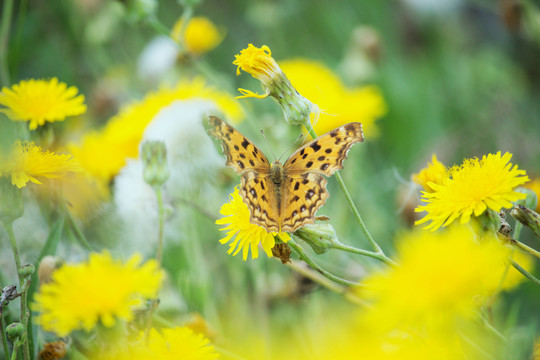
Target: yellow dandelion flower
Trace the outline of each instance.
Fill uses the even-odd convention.
[[[264,45],[259,49],[250,43],[246,49],[241,50],[240,54],[235,55],[235,59],[232,63],[237,66],[237,75],[240,75],[240,70],[247,72],[260,81],[269,89],[272,85],[276,78],[282,75],[281,69],[271,55],[271,51],[268,46]]]
[[[384,328],[389,329],[400,324],[410,326],[451,326],[456,318],[469,319],[474,317],[483,300],[489,298],[498,287],[510,255],[510,248],[500,245],[495,235],[485,234],[481,237],[466,225],[455,225],[442,232],[435,233],[419,229],[401,235],[399,239],[397,262],[401,265],[375,273],[365,280],[366,287],[363,291],[364,296],[373,301],[371,309],[363,314],[363,319],[375,328]]]
[[[203,54],[213,49],[220,44],[223,39],[223,32],[218,29],[208,18],[200,16],[191,18],[187,24],[184,31],[183,37],[181,39],[181,34],[183,23],[183,19],[181,18],[175,23],[171,32],[171,36],[176,42],[184,44],[187,50],[191,53],[197,55]]]
[[[412,178],[414,182],[422,186],[426,192],[433,192],[434,190],[430,185],[431,182],[437,184],[442,183],[448,176],[448,170],[445,165],[439,162],[435,154],[433,154],[431,163],[428,162],[427,166],[418,173],[417,174],[413,174]]]
[[[280,61],[280,67],[290,80],[292,84],[301,94],[319,107],[321,111],[318,115],[312,114],[312,121],[315,132],[320,135],[332,130],[337,127],[350,122],[362,122],[364,134],[367,138],[376,136],[378,132],[375,121],[386,114],[387,110],[386,104],[379,88],[370,85],[350,88],[345,87],[341,79],[328,68],[322,64],[314,61],[303,59],[294,59],[292,60]]]
[[[30,181],[37,184],[42,184],[37,178],[48,178],[53,179],[62,177],[71,172],[76,172],[81,169],[71,155],[63,154],[55,154],[51,152],[43,150],[32,142],[23,142],[17,141],[10,154],[2,156],[0,153],[0,176],[10,175],[12,184],[20,188],[24,187]]]
[[[189,81],[180,81],[173,87],[165,87],[155,92],[148,94],[143,100],[131,104],[120,110],[119,114],[110,119],[104,129],[86,134],[80,144],[71,144],[69,148],[79,161],[82,167],[91,175],[107,183],[113,178],[126,163],[128,158],[137,158],[139,153],[139,145],[142,139],[144,131],[153,118],[164,108],[170,105],[177,100],[200,99],[210,100],[233,122],[240,122],[244,115],[242,109],[232,96],[209,86],[200,78]]]
[[[261,95],[257,94],[245,89],[238,89],[243,95],[236,98],[244,98],[248,97],[263,98],[270,96],[274,98],[282,108],[287,122],[294,125],[304,125],[305,128],[309,127],[308,121],[311,116],[318,117],[319,111],[319,107],[301,94],[292,86],[289,80],[272,57],[269,47],[265,45],[259,48],[249,44],[247,48],[242,50],[240,54],[236,55],[233,64],[237,66],[237,75],[240,75],[240,70],[247,72],[260,81],[265,89],[265,93]]]
[[[37,80],[33,79],[19,82],[18,84],[13,85],[11,89],[4,87],[0,93],[0,105],[6,106],[0,110],[12,120],[17,121],[30,121],[29,128],[33,130],[47,122],[61,121],[68,117],[83,114],[86,110],[85,99],[83,95],[77,95],[78,91],[76,87],[72,86],[68,88],[65,83],[59,82],[57,78],[53,78],[49,80]]]
[[[39,322],[45,330],[54,332],[60,336],[65,336],[76,329],[92,330],[99,322],[107,327],[112,327],[118,319],[129,321],[133,318],[132,308],[142,304],[144,298],[154,298],[160,286],[163,275],[154,259],[141,264],[141,255],[134,255],[126,262],[114,260],[108,252],[91,254],[88,261],[78,264],[63,266],[53,273],[51,282],[42,285],[35,298],[34,310],[39,312]]]
[[[431,220],[430,224],[425,228],[434,230],[448,225],[458,218],[462,224],[469,222],[472,215],[478,217],[488,209],[498,212],[502,208],[508,208],[512,207],[511,201],[516,201],[525,198],[525,194],[514,191],[515,187],[529,181],[524,170],[518,170],[517,164],[514,166],[509,162],[513,154],[507,153],[501,156],[500,150],[497,154],[489,154],[481,159],[475,158],[465,160],[461,166],[454,166],[449,171],[449,177],[441,184],[429,183],[434,192],[423,192],[423,201],[428,204],[416,207],[415,212],[425,211],[427,213],[424,218],[419,220],[414,224],[422,224]]]
[[[230,195],[229,202],[224,204],[221,208],[220,213],[225,216],[215,222],[219,225],[228,225],[220,230],[227,232],[227,236],[219,240],[223,244],[229,242],[234,236],[235,238],[229,245],[228,253],[234,256],[241,250],[243,251],[243,260],[246,262],[248,255],[250,249],[254,260],[258,257],[258,247],[260,243],[268,258],[273,256],[271,250],[275,244],[274,236],[279,236],[282,241],[287,242],[291,237],[286,233],[268,232],[263,228],[257,225],[250,223],[250,213],[248,208],[239,194],[239,188],[238,185]]]

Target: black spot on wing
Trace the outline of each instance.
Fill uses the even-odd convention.
[[[245,138],[244,138],[242,143],[241,144],[243,148],[244,146],[244,149],[248,149],[247,148],[249,144],[249,141]]]
[[[330,154],[332,151],[332,149],[330,148],[328,148],[324,151],[328,154]]]
[[[238,166],[242,169],[246,168],[245,167],[244,163],[242,161],[238,160],[237,162]]]
[[[306,163],[306,167],[309,168],[314,164],[312,163],[314,162],[310,161]]]
[[[255,164],[253,160],[249,160],[249,162],[251,166],[255,166]]]
[[[316,152],[321,149],[321,147],[316,140],[315,142],[314,142],[310,145],[311,149],[312,147],[315,152]]]
[[[328,169],[329,165],[330,164],[326,163],[322,165],[321,165],[320,169],[324,171]]]
[[[325,156],[321,156],[316,160],[321,161],[322,161],[326,159],[326,157]]]
[[[239,149],[238,145],[234,145],[234,148],[237,152]]]
[[[294,189],[296,192],[299,188],[299,182],[296,182],[295,187],[294,185]]]
[[[239,154],[240,158],[244,159],[247,157],[242,153]]]

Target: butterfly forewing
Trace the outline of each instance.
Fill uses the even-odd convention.
[[[249,170],[254,170],[260,173],[268,172],[270,165],[266,157],[255,145],[239,132],[231,126],[215,116],[209,116],[209,134],[221,141],[223,153],[228,157],[226,164],[234,169],[237,173],[241,174]]]
[[[343,162],[346,158],[349,150],[354,143],[363,141],[362,123],[354,122],[342,126],[331,131],[315,139],[298,149],[284,164],[285,171],[289,174],[312,172],[320,173],[326,176],[331,176],[335,171],[343,168]]]

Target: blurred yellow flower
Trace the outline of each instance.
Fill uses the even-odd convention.
[[[287,242],[290,238],[289,234],[274,232],[270,233],[260,226],[250,223],[250,213],[248,208],[239,194],[239,187],[237,186],[229,198],[229,202],[224,204],[221,208],[220,213],[225,216],[217,220],[215,224],[227,226],[219,230],[227,232],[227,236],[219,240],[223,244],[229,242],[234,236],[235,238],[229,245],[228,253],[234,256],[241,250],[243,251],[243,260],[246,262],[248,255],[250,249],[254,260],[258,257],[258,247],[260,243],[268,257],[273,257],[271,249],[275,246],[274,236],[278,236],[282,241]]]
[[[39,318],[40,325],[47,331],[51,331],[60,336],[64,336],[77,329],[91,330],[99,323],[107,327],[112,327],[119,318],[128,321],[134,317],[132,311],[135,306],[141,305],[144,299],[155,298],[164,274],[159,270],[156,260],[150,260],[141,265],[141,255],[134,255],[126,262],[114,260],[108,252],[90,254],[88,261],[79,264],[65,265],[53,273],[51,282],[42,285],[35,297],[34,310],[40,313]]]
[[[19,82],[11,87],[11,89],[4,87],[0,93],[0,105],[6,106],[0,110],[12,120],[17,121],[30,121],[29,128],[33,130],[47,122],[61,121],[68,117],[83,114],[86,110],[85,99],[83,95],[77,95],[78,91],[76,87],[72,86],[68,88],[65,83],[59,82],[57,78],[53,78],[49,80],[37,80],[33,79]]]
[[[435,154],[433,154],[431,163],[428,162],[427,166],[420,171],[416,174],[413,174],[412,178],[414,182],[422,186],[426,192],[433,192],[434,190],[430,185],[430,183],[441,184],[448,176],[448,169],[440,162],[438,160]]]
[[[517,164],[514,166],[509,162],[513,154],[497,152],[499,153],[485,155],[481,158],[465,159],[462,165],[452,167],[449,171],[449,176],[441,184],[429,183],[434,192],[423,192],[423,201],[428,204],[419,206],[414,211],[419,212],[425,211],[426,215],[414,224],[421,224],[432,221],[424,228],[434,230],[450,224],[459,217],[462,224],[469,222],[472,215],[478,217],[488,209],[498,212],[502,208],[512,208],[512,202],[526,197],[526,195],[512,190],[517,186],[530,181],[524,170],[518,170]]]
[[[217,360],[219,356],[214,347],[204,335],[197,333],[186,327],[177,327],[175,328],[164,328],[159,332],[153,328],[149,332],[148,337],[142,332],[134,339],[126,343],[118,344],[111,344],[103,350],[89,358],[93,360],[140,360],[153,359],[166,360],[170,359],[195,360]]]
[[[198,16],[190,19],[185,28],[183,37],[181,33],[183,24],[183,19],[181,18],[175,23],[171,32],[171,36],[175,41],[184,45],[189,52],[196,55],[200,55],[213,49],[220,44],[224,37],[221,31],[206,17]]]
[[[537,204],[536,208],[534,209],[536,212],[540,212],[540,178],[533,178],[532,180],[525,185],[524,186],[535,192],[538,201]]]
[[[362,122],[364,135],[369,138],[378,135],[378,130],[374,122],[386,114],[387,110],[386,104],[379,88],[375,86],[367,86],[347,88],[338,77],[328,68],[320,63],[305,59],[294,59],[279,62],[280,66],[293,85],[301,94],[319,107],[321,112],[318,118],[312,114],[313,127],[317,135],[321,135],[337,127],[350,122]]]
[[[399,267],[385,269],[371,275],[364,282],[366,286],[362,294],[373,302],[370,310],[363,313],[363,320],[374,329],[388,330],[396,326],[439,329],[454,325],[457,319],[474,319],[483,301],[493,294],[499,285],[510,255],[510,249],[500,244],[495,235],[488,234],[478,235],[467,225],[455,225],[442,232],[435,233],[419,229],[400,235],[397,245]]]
[[[32,142],[23,142],[17,141],[10,154],[0,154],[0,176],[10,175],[12,184],[20,188],[24,187],[30,181],[40,185],[41,183],[37,178],[48,178],[53,179],[62,177],[71,172],[75,172],[80,171],[80,167],[71,155],[63,154],[55,154],[48,151],[44,151]]]
[[[158,113],[162,109],[177,100],[197,99],[206,99],[211,101],[233,122],[239,122],[243,116],[242,110],[237,102],[228,94],[210,87],[200,77],[190,81],[180,81],[173,87],[166,87],[148,95],[142,100],[127,106],[120,110],[119,114],[113,117],[101,131],[95,131],[85,135],[80,144],[71,144],[69,148],[80,162],[82,167],[91,175],[106,183],[110,181],[126,163],[127,158],[138,158],[139,146],[146,127]]]

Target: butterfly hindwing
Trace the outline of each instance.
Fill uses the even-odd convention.
[[[289,177],[284,185],[286,190],[283,191],[282,200],[283,208],[281,217],[282,231],[292,232],[306,224],[310,223],[314,223],[314,217],[316,212],[325,202],[329,195],[326,189],[327,180],[321,174],[315,173],[306,173],[298,175],[293,175]]]
[[[226,164],[234,169],[237,173],[241,174],[249,170],[254,170],[259,172],[268,171],[270,165],[264,154],[250,141],[238,131],[228,124],[215,116],[209,116],[209,134],[221,141],[223,153],[228,157]]]
[[[279,217],[278,212],[274,185],[268,176],[259,174],[254,171],[249,171],[242,174],[240,193],[250,212],[250,222],[263,227],[268,231],[279,231],[278,224]]]
[[[326,176],[330,176],[337,170],[342,169],[344,159],[346,159],[348,151],[354,143],[363,141],[362,123],[354,122],[342,126],[331,131],[313,140],[300,148],[285,162],[284,167],[287,173],[292,174],[308,172],[314,172],[322,174]]]

